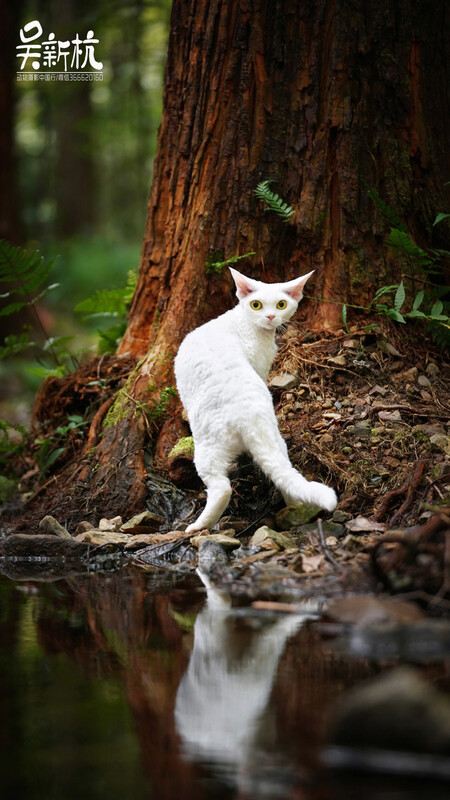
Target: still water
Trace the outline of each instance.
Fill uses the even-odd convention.
[[[349,687],[376,674],[384,664],[346,652],[322,634],[311,606],[298,615],[268,615],[245,609],[233,609],[228,599],[204,588],[197,576],[179,579],[172,573],[149,573],[128,569],[112,574],[82,575],[54,581],[14,581],[0,577],[0,756],[2,796],[31,800],[68,800],[156,798],[163,800],[225,798],[288,798],[292,800],[342,800],[350,798],[445,798],[448,786],[434,786],[431,796],[424,787],[391,780],[330,776],[320,765],[319,753],[327,735],[327,719],[337,697]]]

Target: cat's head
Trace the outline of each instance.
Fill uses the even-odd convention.
[[[236,294],[247,317],[253,324],[266,330],[274,330],[290,320],[296,310],[299,303],[302,298],[304,285],[314,271],[291,281],[280,283],[266,283],[248,278],[236,270],[230,267],[230,271],[236,286]]]

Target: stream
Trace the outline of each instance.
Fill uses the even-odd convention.
[[[326,769],[321,754],[327,741],[330,711],[343,692],[405,659],[395,647],[379,644],[373,649],[359,637],[331,636],[311,601],[294,614],[282,614],[231,604],[230,598],[203,584],[198,576],[126,566],[114,572],[73,575],[58,579],[15,579],[0,576],[0,756],[3,796],[31,800],[89,800],[93,798],[178,800],[278,798],[321,800],[447,798],[449,783]],[[431,673],[446,677],[449,662],[439,656],[431,662]]]

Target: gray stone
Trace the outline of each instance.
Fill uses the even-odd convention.
[[[344,525],[331,521],[324,521],[322,524],[322,529],[325,537],[329,536],[333,536],[338,539],[347,534]],[[318,527],[316,521],[302,526],[299,529],[302,534],[306,535],[310,533],[318,533]]]
[[[95,527],[93,524],[87,521],[81,521],[77,526],[75,530],[75,536],[76,536],[87,531],[93,530]]]
[[[442,451],[447,455],[450,456],[450,436],[439,434],[435,434],[430,437],[430,442],[437,448]]]
[[[164,522],[163,518],[152,513],[146,510],[134,516],[121,525],[120,531],[126,531],[129,529],[137,527],[148,527],[157,530]]]
[[[419,375],[418,379],[417,380],[418,385],[422,387],[423,388],[427,388],[431,386],[431,383],[429,379],[426,375]]]
[[[241,543],[240,541],[232,536],[226,534],[226,532],[221,532],[219,533],[200,533],[193,536],[190,540],[191,544],[198,548],[201,546],[204,541],[212,542],[218,545],[225,550],[231,549],[230,550],[240,547]]]
[[[72,538],[70,534],[53,516],[48,515],[43,518],[39,524],[39,528],[41,533],[56,536],[60,538],[70,539]]]
[[[122,516],[117,516],[110,519],[106,518],[102,518],[99,523],[98,528],[101,531],[119,531],[123,523]]]
[[[291,374],[286,372],[282,372],[277,374],[273,376],[269,382],[269,386],[274,389],[287,390],[294,388],[299,382],[299,379],[295,376]]]
[[[332,724],[333,731],[332,740],[339,745],[374,748],[407,752],[436,753],[448,754],[450,747],[450,703],[446,695],[438,691],[429,683],[423,680],[418,672],[408,667],[401,667],[352,689],[343,696],[337,707]]]
[[[263,526],[257,529],[251,538],[249,544],[251,546],[263,546],[263,543],[268,541],[273,542],[282,549],[288,549],[295,546],[296,544],[292,537],[288,536],[284,533],[278,532],[266,526]]]
[[[350,519],[351,518],[351,514],[347,512],[338,509],[333,512],[332,519],[332,521],[338,523],[344,523]]]
[[[288,506],[280,510],[276,516],[276,524],[279,530],[284,531],[295,529],[315,519],[323,511],[320,507],[313,504],[304,504],[293,506]]]
[[[328,362],[337,366],[346,366],[347,362],[345,356],[341,355],[340,355],[333,357],[329,357],[327,360]]]
[[[427,374],[431,381],[436,380],[439,375],[440,371],[439,367],[433,362],[431,362],[427,365],[426,370],[425,370]]]

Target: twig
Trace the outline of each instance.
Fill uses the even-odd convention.
[[[319,533],[320,541],[321,546],[326,559],[330,561],[334,566],[341,570],[343,569],[342,565],[338,563],[330,552],[326,544],[323,530],[321,518],[317,518],[317,524]]]
[[[373,515],[375,520],[378,521],[382,520],[395,499],[404,495],[408,492],[408,496],[410,496],[410,486],[411,488],[411,493],[419,484],[422,477],[424,466],[424,462],[420,461],[416,464],[414,471],[399,488],[391,491],[386,494],[378,509]],[[412,497],[411,499],[406,508],[409,507]]]

